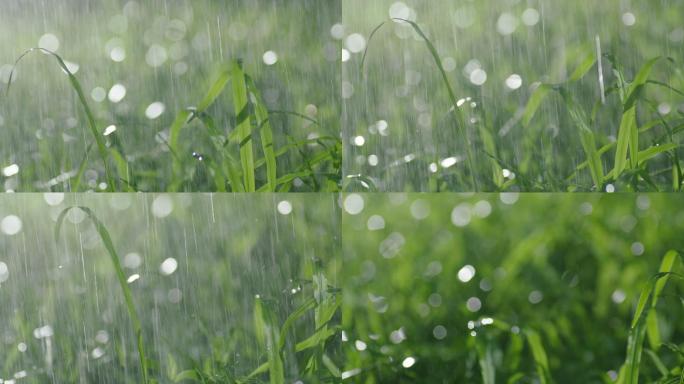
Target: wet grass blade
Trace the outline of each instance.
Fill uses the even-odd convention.
[[[63,59],[56,53],[43,48],[31,48],[23,53],[15,62],[15,66],[27,55],[32,52],[37,51],[47,54],[55,58],[61,68],[68,76],[71,86],[75,91],[86,115],[88,125],[97,145],[99,153],[104,165],[105,175],[107,182],[107,190],[112,191],[116,188],[115,180],[111,172],[109,164],[109,154],[102,135],[97,127],[94,116],[86,100],[85,95],[79,82],[75,75],[71,73]],[[13,69],[9,77],[6,92],[9,93],[11,83],[14,69]]]
[[[550,372],[548,364],[548,358],[538,333],[532,330],[526,330],[525,333],[526,339],[531,350],[535,362],[540,384],[547,384],[551,383]]]
[[[83,175],[85,171],[87,164],[88,157],[93,145],[92,141],[88,146],[79,167],[73,183],[70,186],[70,190],[73,192],[77,192],[79,189]]]
[[[602,189],[604,174],[603,166],[601,160],[600,155],[596,147],[594,134],[587,122],[587,118],[583,111],[576,103],[570,94],[562,86],[558,89],[564,100],[571,118],[577,127],[579,131],[580,138],[587,160],[589,166],[592,179],[598,190]]]
[[[281,351],[285,344],[286,335],[288,330],[293,326],[296,320],[300,318],[308,311],[314,308],[316,304],[315,298],[310,298],[296,310],[291,314],[288,317],[284,323],[280,331],[280,335],[279,340],[278,347]]]
[[[276,157],[274,149],[273,136],[272,130],[269,118],[269,113],[263,102],[259,91],[252,80],[249,76],[245,76],[248,90],[254,95],[255,101],[255,115],[259,129],[262,148],[266,162],[267,187],[267,191],[274,192],[276,187],[277,174],[276,165]]]
[[[192,113],[187,110],[183,110],[178,113],[175,118],[169,130],[169,138],[168,145],[172,153],[178,154],[179,152],[178,141],[180,134],[181,129],[188,121]],[[173,156],[173,169],[175,177],[177,178],[181,177],[182,169],[182,164],[180,156]]]
[[[636,167],[639,162],[638,130],[636,118],[636,103],[655,63],[661,58],[657,57],[646,62],[638,72],[630,86],[622,85],[621,89],[628,88],[624,92],[623,101],[623,112],[618,133],[617,146],[613,174],[613,178],[618,178],[623,171],[627,168],[627,155],[629,151],[629,163],[631,167]]]
[[[454,120],[457,128],[460,133],[462,142],[465,146],[468,166],[471,174],[471,186],[477,191],[477,184],[474,172],[474,161],[470,144],[467,139],[466,125],[464,117],[460,109],[457,104],[456,96],[447,74],[442,64],[441,58],[432,42],[429,39],[422,30],[418,24],[410,20],[400,18],[396,18],[393,20],[399,20],[408,23],[424,41],[429,51],[433,58],[442,78],[444,84],[446,88],[454,111],[453,116],[455,116]]]
[[[655,312],[656,305],[669,276],[675,267],[676,261],[679,255],[676,251],[670,250],[664,256],[658,273],[650,278],[640,294],[630,328],[627,350],[627,357],[620,371],[620,375],[618,381],[619,384],[637,384],[640,370],[641,359],[643,352],[643,344],[647,330],[649,325],[648,316],[644,317],[644,313],[648,308],[650,312]],[[653,327],[653,320],[651,320],[651,327]],[[657,330],[652,330],[649,332],[657,332]]]
[[[142,382],[145,384],[149,383],[148,374],[148,369],[142,333],[142,327],[125,274],[121,265],[120,258],[117,253],[108,231],[105,226],[101,223],[92,210],[86,207],[78,206],[73,206],[64,209],[58,216],[55,232],[55,239],[59,238],[60,233],[63,222],[69,211],[73,209],[79,209],[85,212],[94,225],[110,257],[120,286],[122,290],[130,319],[133,326],[137,341],[137,345],[142,375]]]
[[[197,112],[203,112],[213,104],[218,97],[224,90],[224,89],[231,78],[231,68],[227,66],[224,66],[210,88],[207,93],[197,106]]]
[[[360,65],[360,68],[363,70],[369,47],[372,40],[374,36],[386,22],[383,21],[373,29],[369,36],[368,41],[365,48]]]
[[[251,129],[249,115],[250,115],[245,75],[242,69],[242,64],[238,61],[233,61],[232,68],[233,102],[236,115],[236,121],[240,151],[240,158],[242,169],[245,191],[252,192],[256,191],[255,180],[254,159],[251,136]]]
[[[478,357],[478,362],[480,366],[483,384],[495,384],[496,373],[494,364],[494,360],[491,342],[486,342],[486,345],[481,345],[484,343],[478,343],[477,347]]]
[[[662,153],[677,149],[680,145],[673,143],[666,143],[664,144],[650,147],[644,150],[640,151],[638,155],[639,161],[638,165],[640,166],[644,164],[648,160]]]
[[[257,339],[261,345],[264,345],[267,351],[268,361],[269,379],[271,384],[283,384],[285,383],[283,362],[280,353],[278,337],[278,331],[275,316],[267,306],[263,302],[261,298],[257,297],[255,301],[254,313],[255,331]]]
[[[527,127],[541,104],[541,103],[552,89],[551,85],[545,84],[540,84],[534,91],[531,96],[527,103],[522,116],[522,120],[523,126]]]

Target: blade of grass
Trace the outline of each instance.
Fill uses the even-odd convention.
[[[637,384],[640,370],[640,366],[643,349],[643,343],[647,330],[648,324],[643,315],[648,306],[651,312],[655,310],[658,299],[662,292],[668,277],[674,269],[678,254],[676,251],[670,250],[664,256],[658,273],[649,279],[645,286],[641,291],[630,328],[627,350],[627,356],[625,362],[621,368],[618,383],[623,384]]]
[[[277,172],[276,169],[276,158],[274,149],[272,129],[270,124],[268,111],[263,102],[259,91],[250,76],[245,76],[247,83],[247,89],[254,95],[255,103],[255,115],[259,129],[262,148],[266,162],[266,170],[268,187],[266,188],[270,192],[274,192],[276,187]]]
[[[540,384],[547,384],[551,383],[550,372],[548,364],[548,359],[540,337],[537,332],[527,329],[525,333],[526,338],[532,352],[533,358],[536,364],[536,367],[539,378]]]
[[[54,57],[57,61],[62,70],[66,73],[69,78],[70,84],[75,91],[86,115],[88,125],[97,145],[99,153],[104,165],[105,175],[107,182],[107,190],[112,191],[116,189],[115,180],[111,172],[109,164],[109,152],[106,147],[103,137],[97,127],[94,116],[88,104],[80,83],[73,73],[71,73],[63,59],[56,53],[43,48],[31,48],[23,53],[15,62],[14,67],[28,54],[35,51],[39,51]],[[8,95],[12,82],[12,77],[14,72],[13,68],[9,76],[6,92]]]
[[[80,186],[81,180],[86,168],[88,156],[93,145],[92,141],[88,146],[81,162],[78,169],[76,176],[74,178],[74,182],[70,186],[70,192],[78,192]]]
[[[249,107],[246,81],[241,62],[237,60],[232,63],[233,104],[236,115],[236,121],[240,150],[240,157],[242,169],[245,191],[252,192],[256,191],[254,169],[254,162],[249,115]]]
[[[638,151],[638,131],[636,117],[636,103],[643,88],[654,65],[661,57],[656,57],[646,62],[639,71],[635,77],[632,83],[628,86],[624,96],[623,112],[618,133],[617,147],[613,172],[613,177],[617,179],[627,166],[627,154],[629,150],[630,167],[635,167],[639,164]]]
[[[533,92],[530,98],[527,103],[522,116],[522,120],[523,126],[527,127],[541,104],[541,103],[552,88],[549,84],[540,84]]]
[[[142,326],[133,299],[133,297],[120,261],[120,258],[117,253],[108,231],[91,209],[81,206],[73,206],[64,209],[58,216],[55,231],[55,239],[58,240],[64,219],[69,211],[73,209],[79,209],[83,211],[93,223],[109,255],[115,271],[118,281],[123,293],[129,317],[133,326],[137,341],[137,345],[142,375],[142,383],[148,384],[148,368],[143,339],[142,332]]]
[[[474,172],[474,162],[471,145],[468,141],[467,136],[465,120],[463,115],[457,104],[457,100],[447,74],[443,67],[441,59],[435,47],[422,30],[418,24],[410,20],[399,18],[394,18],[394,20],[399,20],[408,23],[424,41],[429,51],[432,56],[439,71],[442,77],[443,82],[447,90],[454,112],[453,116],[455,116],[454,120],[461,137],[461,139],[465,146],[466,152],[466,160],[471,176],[471,181],[473,190],[477,190],[477,184]]]
[[[482,379],[483,384],[496,384],[496,379],[494,361],[491,342],[489,340],[484,346],[482,342],[478,343],[476,348],[478,353],[478,361],[480,368]]]
[[[564,100],[571,118],[579,130],[580,138],[589,166],[592,179],[598,190],[602,190],[604,172],[600,156],[595,143],[594,133],[588,125],[586,116],[583,111],[576,103],[570,94],[562,86],[558,89]]]
[[[255,300],[254,314],[255,330],[257,340],[266,347],[268,359],[269,379],[271,384],[285,384],[283,361],[280,354],[277,326],[275,316],[268,307],[264,305],[263,300],[257,296]]]

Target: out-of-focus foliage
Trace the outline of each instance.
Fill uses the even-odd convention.
[[[663,194],[623,195],[504,194],[469,195],[373,194],[348,194],[344,199],[343,232],[344,282],[343,325],[347,342],[343,343],[347,358],[344,375],[357,383],[414,382],[447,383],[579,383],[612,383],[627,360],[628,335],[633,324],[648,330],[641,338],[641,363],[637,363],[639,382],[655,382],[666,378],[678,383],[684,362],[683,288],[681,256],[667,252],[683,250],[684,211],[679,196]],[[660,269],[672,272],[659,294],[652,292]],[[651,294],[640,299],[641,290]]]

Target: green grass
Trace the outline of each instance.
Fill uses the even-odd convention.
[[[680,319],[683,313],[681,213],[672,209],[680,200],[673,194],[613,195],[583,194],[394,194],[360,194],[365,206],[360,213],[343,215],[343,238],[355,239],[344,246],[343,325],[347,341],[343,345],[346,357],[343,376],[360,383],[396,382],[543,383],[679,383],[682,377],[684,333]],[[402,365],[409,356],[415,363]]]
[[[173,179],[161,182],[169,185],[169,191],[210,189],[221,192],[285,192],[291,189],[296,178],[315,191],[336,191],[340,183],[341,145],[339,138],[327,136],[301,141],[289,140],[289,144],[276,151],[274,147],[272,126],[269,113],[253,80],[244,72],[240,61],[234,61],[220,71],[219,75],[197,107],[190,107],[178,113],[171,126],[167,147],[173,158]],[[44,49],[34,48],[22,55],[14,66],[27,54],[37,50],[53,56],[68,76],[72,87],[78,96],[78,100],[85,112],[93,139],[97,145],[107,180],[106,191],[138,191],[137,187],[145,177],[137,173],[124,157],[125,149],[116,140],[116,132],[110,135],[110,142],[105,145],[105,137],[97,125],[78,79],[69,71],[61,57],[55,53]],[[232,82],[232,97],[234,110],[235,128],[229,132],[216,126],[213,118],[207,111],[221,95],[229,82]],[[213,142],[212,154],[188,153],[181,147],[179,139],[183,128],[196,118],[201,121],[206,129],[199,140]],[[301,155],[302,163],[289,173],[278,176],[277,157],[295,151]],[[89,166],[87,154],[79,168],[73,192],[79,191],[81,171]],[[256,159],[253,137],[258,131],[262,158]],[[257,187],[257,174],[260,168],[264,168],[265,180]],[[115,162],[118,173],[116,178],[112,175],[111,162]],[[239,161],[235,161],[234,150],[237,146],[239,154]],[[280,111],[293,116],[301,118],[296,112]],[[204,186],[203,177],[214,182]]]
[[[494,0],[475,5],[467,5],[438,2],[431,7],[412,1],[403,2],[413,11],[410,19],[396,18],[378,24],[393,2],[379,1],[361,13],[352,5],[344,11],[351,30],[368,37],[365,50],[345,63],[345,78],[355,89],[346,101],[347,137],[363,136],[365,144],[345,147],[345,191],[606,191],[681,191],[682,174],[680,165],[684,91],[680,45],[668,45],[668,35],[659,36],[677,25],[665,9],[679,9],[683,4],[676,0],[671,6],[631,7],[641,22],[631,29],[621,23],[619,11],[599,4],[587,15],[574,4],[499,4]],[[531,27],[520,23],[512,35],[503,37],[496,29],[496,20],[504,11],[516,18],[527,8],[542,9],[540,22]],[[486,83],[476,86],[459,72],[475,59],[487,71]],[[457,27],[449,16],[468,8],[473,22],[469,27]],[[504,80],[511,72],[522,76],[522,86],[515,90],[504,87]],[[380,134],[373,127],[378,120],[388,123],[388,131]]]
[[[117,0],[90,8],[67,4],[39,8],[9,7],[0,18],[0,122],[3,132],[0,148],[0,168],[18,166],[18,174],[0,176],[2,191],[171,191],[264,191],[318,192],[339,190],[341,182],[341,149],[339,121],[339,60],[329,54],[336,43],[328,31],[339,19],[340,2],[325,4],[311,0],[257,0],[248,4],[237,0],[220,3],[156,4]],[[26,50],[37,45],[42,34],[60,43],[53,47],[57,64],[39,53],[22,56]],[[126,87],[124,99],[108,99],[107,93],[116,83]],[[160,115],[150,119],[145,112],[151,102],[160,102],[165,107]],[[278,53],[276,62],[265,62],[264,53]],[[80,23],[66,24],[55,21],[76,17]],[[155,52],[162,55],[162,64],[151,62]],[[105,128],[115,126],[115,131],[104,136]],[[12,65],[22,55],[19,65]]]
[[[287,383],[299,380],[316,383],[338,382],[343,361],[340,352],[340,314],[341,294],[336,277],[340,263],[335,232],[338,227],[335,200],[331,195],[265,194],[184,194],[162,195],[136,194],[67,194],[62,202],[48,206],[41,194],[15,194],[0,200],[0,210],[20,216],[23,224],[19,234],[0,238],[8,253],[0,259],[10,272],[2,277],[0,331],[5,337],[0,355],[0,378],[8,380],[18,373],[26,383],[90,381],[108,383]],[[282,200],[290,203],[293,210],[284,216],[275,209]],[[170,202],[171,213],[159,218],[159,206]],[[165,272],[161,267],[168,258],[174,258],[173,269]],[[139,264],[131,265],[131,252],[136,253]]]

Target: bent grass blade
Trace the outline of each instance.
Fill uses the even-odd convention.
[[[137,341],[137,345],[142,375],[142,382],[146,384],[150,382],[148,376],[148,367],[142,332],[142,327],[140,319],[134,303],[132,294],[130,289],[118,255],[115,248],[108,231],[90,208],[79,206],[73,206],[64,209],[58,216],[55,231],[55,239],[58,240],[63,222],[67,214],[73,209],[79,209],[85,213],[94,225],[109,255],[120,286],[123,293],[129,317],[133,326]]]

